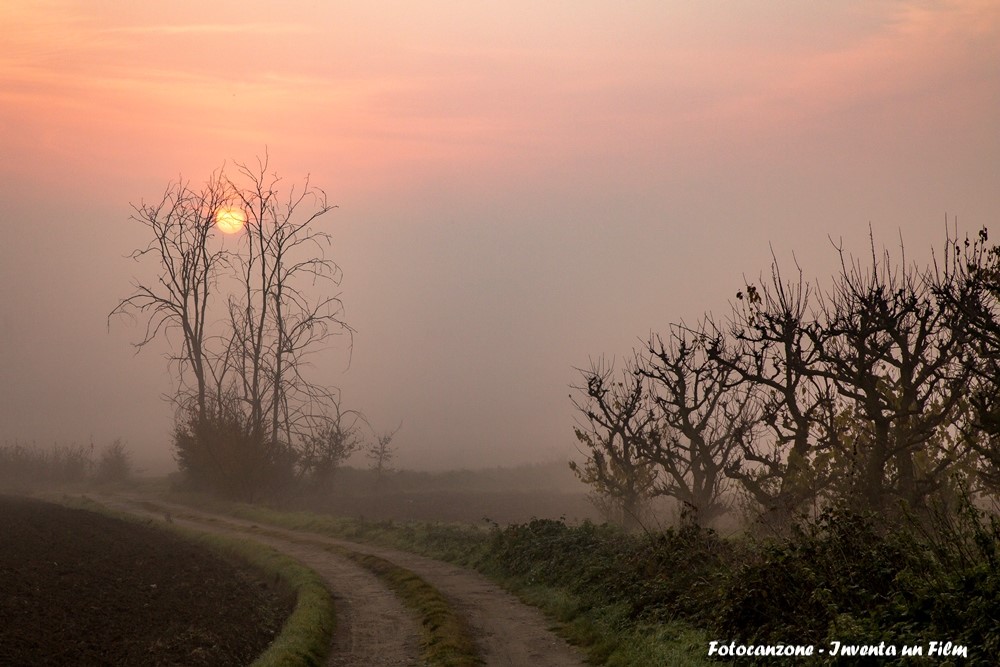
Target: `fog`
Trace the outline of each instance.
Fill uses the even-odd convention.
[[[820,281],[837,268],[833,240],[864,254],[870,230],[879,245],[906,245],[907,258],[924,264],[944,241],[947,220],[963,233],[996,224],[1000,203],[1000,6],[992,2],[883,2],[790,8],[776,3],[584,3],[455,8],[429,2],[320,7],[312,3],[174,3],[164,8],[109,2],[4,3],[5,35],[0,51],[0,441],[102,443],[122,437],[146,471],[170,470],[172,407],[162,399],[174,389],[159,342],[135,354],[142,327],[108,315],[143,270],[126,256],[148,241],[129,204],[158,199],[178,175],[197,185],[222,165],[253,161],[265,152],[289,186],[309,176],[339,207],[321,220],[334,242],[329,255],[344,270],[340,293],[354,341],[336,337],[312,367],[313,378],[340,389],[346,406],[363,411],[378,430],[399,429],[396,465],[421,470],[565,461],[577,455],[568,392],[591,357],[623,358],[651,332],[711,311],[723,317],[742,281],[767,272],[772,256]]]

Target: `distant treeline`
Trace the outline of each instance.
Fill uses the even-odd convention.
[[[6,441],[0,446],[0,484],[7,488],[29,488],[41,485],[74,483],[86,481],[123,481],[132,474],[131,457],[124,442],[117,439],[98,449],[93,442],[86,444],[63,444],[55,443],[48,447],[41,446],[34,442]]]

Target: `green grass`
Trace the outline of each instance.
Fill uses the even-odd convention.
[[[468,626],[439,592],[414,573],[377,556],[355,552],[340,548],[334,549],[361,565],[383,580],[400,598],[404,604],[419,614],[423,631],[423,657],[427,664],[443,667],[475,667],[484,663],[479,657]]]
[[[186,496],[182,501],[260,523],[401,549],[476,569],[519,597],[528,604],[538,607],[556,623],[556,632],[585,651],[592,664],[617,666],[654,664],[685,665],[712,665],[706,655],[709,639],[707,631],[677,620],[651,622],[637,619],[622,604],[611,601],[604,603],[594,602],[600,595],[585,596],[565,585],[546,585],[539,582],[535,572],[516,573],[494,553],[494,540],[498,531],[467,525],[454,525],[418,522],[366,521],[299,512],[289,512],[237,503],[210,501]],[[566,567],[575,569],[576,563]]]

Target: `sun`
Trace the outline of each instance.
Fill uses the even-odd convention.
[[[242,230],[245,224],[246,217],[242,210],[234,207],[223,207],[218,210],[215,217],[215,221],[216,225],[220,231],[226,234],[235,234]]]

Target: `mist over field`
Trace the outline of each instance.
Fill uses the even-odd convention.
[[[117,2],[6,3],[0,11],[7,37],[0,49],[0,369],[0,439],[40,445],[127,442],[139,467],[152,473],[173,470],[173,408],[161,398],[175,391],[160,339],[134,355],[143,324],[107,316],[150,271],[126,257],[149,241],[130,204],[157,201],[177,177],[200,185],[217,169],[267,156],[288,187],[309,176],[335,206],[318,227],[333,238],[327,254],[344,272],[337,292],[354,337],[337,336],[311,362],[312,377],[340,391],[345,406],[362,411],[380,432],[397,428],[395,466],[422,471],[579,460],[570,389],[592,357],[627,358],[639,341],[673,323],[726,312],[745,281],[767,273],[772,257],[825,281],[839,266],[830,238],[863,256],[870,229],[878,246],[906,245],[907,259],[926,264],[945,238],[946,221],[962,235],[994,224],[1000,205],[1000,133],[995,118],[1000,99],[1000,14],[995,3],[970,1],[931,3],[894,1],[820,7],[742,1],[721,10],[681,3],[468,6],[285,3],[174,3],[170,8]]]
[[[975,666],[996,664],[1000,633],[1000,1],[980,0],[526,2],[412,2],[11,0],[0,2],[0,621],[0,664],[666,665],[765,664],[777,656],[835,664],[861,656]]]

